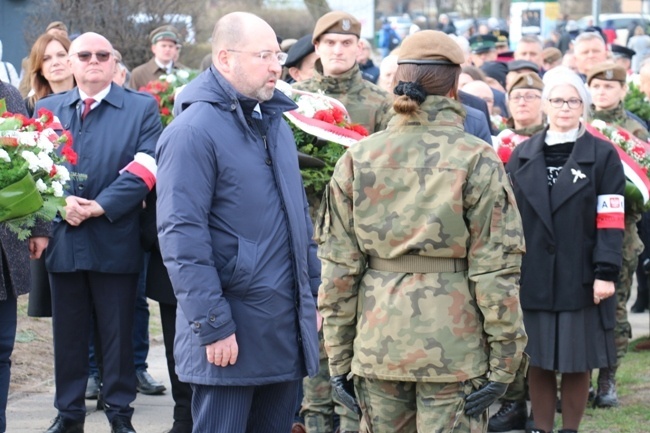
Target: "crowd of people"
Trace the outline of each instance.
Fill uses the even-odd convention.
[[[362,37],[361,23],[350,13],[335,11],[319,17],[311,33],[284,44],[270,25],[251,13],[233,12],[217,20],[203,71],[177,95],[171,124],[163,129],[156,100],[140,89],[159,77],[187,67],[178,62],[181,40],[173,25],[158,27],[149,36],[153,58],[130,71],[103,35],[88,31],[70,41],[64,23],[51,23],[23,62],[23,82],[0,76],[0,95],[10,111],[31,116],[47,108],[72,135],[78,161],[71,166],[65,209],[51,224],[41,224],[24,243],[0,225],[1,270],[0,312],[0,433],[4,433],[11,354],[16,331],[16,297],[29,292],[29,315],[53,318],[56,417],[45,433],[83,433],[87,399],[96,399],[114,433],[135,433],[131,420],[136,392],[159,395],[167,389],[147,372],[149,297],[159,303],[174,409],[171,433],[238,432],[319,433],[449,431],[460,432],[525,430],[529,433],[552,433],[561,408],[560,433],[577,433],[587,404],[602,408],[617,406],[616,375],[631,335],[626,306],[636,272],[640,291],[634,312],[648,309],[645,251],[649,214],[626,193],[626,175],[615,147],[590,129],[593,118],[621,128],[647,144],[649,123],[625,109],[624,98],[632,82],[650,99],[650,64],[644,28],[636,26],[625,44],[595,26],[579,33],[570,20],[548,41],[525,34],[511,52],[507,31],[483,25],[469,38],[457,35],[452,19],[441,17],[439,30],[416,30],[402,39],[384,22],[376,49]],[[283,78],[294,91],[325,95],[341,102],[349,119],[371,134],[342,153],[324,190],[306,195],[300,171],[307,159],[297,151],[294,134],[281,113],[297,109],[296,102],[275,86]],[[488,407],[498,402],[501,408],[489,418]]]

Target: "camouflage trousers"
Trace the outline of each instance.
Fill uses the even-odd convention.
[[[340,423],[340,429],[346,431],[359,431],[359,419],[357,415],[338,402],[338,399],[332,395],[328,362],[327,357],[324,351],[323,338],[322,332],[319,333],[320,359],[319,371],[316,377],[310,378],[308,377],[303,380],[304,397],[302,403],[300,414],[304,419],[306,429],[308,433],[332,433],[334,430],[333,414],[339,415]]]
[[[487,431],[488,411],[484,412],[479,418],[469,417],[464,414],[465,397],[484,383],[485,379],[475,379],[470,381],[450,383],[408,382],[388,381],[355,376],[355,389],[363,415],[359,431],[365,433],[414,433],[418,432],[439,433],[455,432],[462,433],[482,433]]]
[[[501,400],[516,401],[522,401],[526,400],[528,393],[528,381],[525,375],[525,373],[520,370],[518,370],[515,375],[514,381],[510,383],[504,395]]]
[[[638,256],[634,256],[634,259],[623,258],[618,280],[615,286],[615,296],[617,297],[616,318],[616,322],[614,332],[617,355],[616,366],[620,365],[621,360],[627,352],[629,340],[632,336],[631,326],[628,320],[627,306],[631,293],[631,288],[633,281],[633,277],[636,271],[638,264]]]

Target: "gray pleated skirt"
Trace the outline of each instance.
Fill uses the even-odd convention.
[[[598,306],[590,306],[580,310],[559,312],[524,310],[524,324],[529,338],[526,351],[530,356],[530,365],[546,370],[553,370],[562,373],[571,373],[584,372],[598,368],[615,366],[616,362],[616,352],[613,329],[606,330],[601,319]]]

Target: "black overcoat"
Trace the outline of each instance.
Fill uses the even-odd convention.
[[[594,271],[597,264],[621,266],[623,229],[596,229],[597,196],[608,194],[624,195],[625,181],[622,164],[612,144],[597,138],[586,132],[576,140],[574,147],[553,188],[549,189],[547,178],[547,168],[544,156],[546,128],[515,148],[506,166],[523,222],[526,245],[526,253],[523,260],[521,283],[521,307],[530,310],[561,311],[577,310],[593,304],[593,293]],[[611,297],[601,303],[607,324],[613,321],[615,297]]]

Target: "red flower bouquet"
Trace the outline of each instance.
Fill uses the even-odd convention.
[[[51,112],[44,109],[40,110],[36,119],[30,119],[18,114],[7,113],[4,101],[0,101],[0,221],[18,235],[19,239],[27,239],[30,235],[36,218],[50,222],[65,205],[63,191],[70,178],[69,172],[63,163],[67,161],[74,165],[77,161],[77,156],[72,147],[72,136],[67,130],[60,136],[54,131],[62,128]]]
[[[151,94],[157,100],[163,128],[170,124],[173,119],[173,109],[175,98],[182,88],[198,75],[196,71],[178,70],[171,74],[165,75],[161,75],[158,80],[151,81],[145,86],[138,90],[144,92]]]

